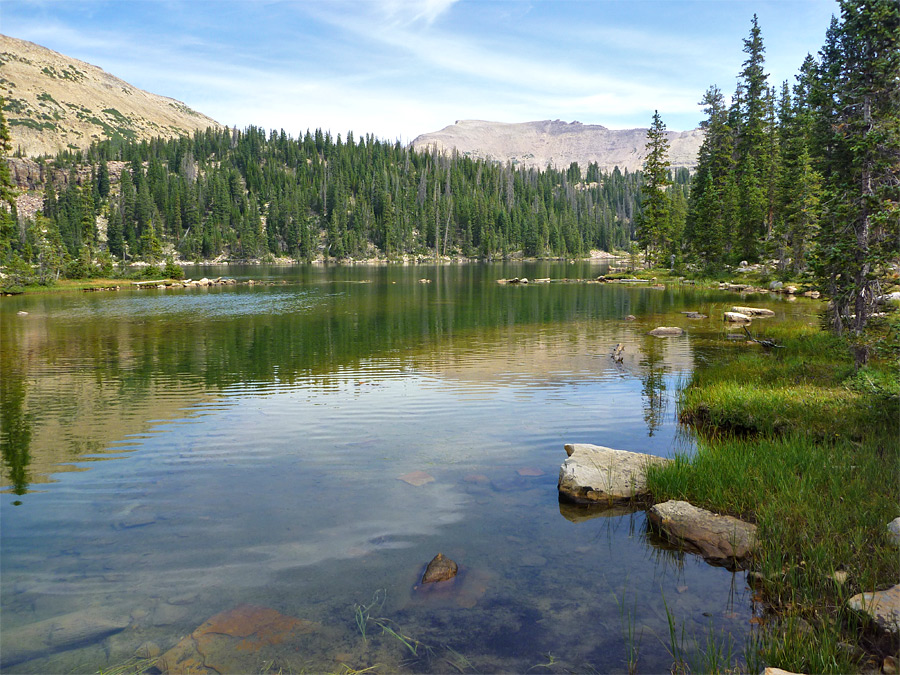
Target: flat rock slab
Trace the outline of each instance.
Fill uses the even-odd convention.
[[[125,612],[117,613],[101,608],[91,608],[51,618],[17,628],[8,628],[4,626],[0,639],[0,663],[4,669],[14,664],[40,657],[48,654],[76,648],[99,641],[126,628],[131,620]]]
[[[160,671],[173,675],[193,675],[211,673],[242,673],[257,672],[266,654],[265,649],[300,635],[315,632],[319,628],[317,623],[283,615],[273,609],[249,605],[243,605],[211,617],[159,658],[156,666]]]
[[[679,327],[662,326],[654,329],[648,332],[649,335],[662,337],[673,336],[683,336],[684,330]]]
[[[678,543],[686,544],[695,549],[708,561],[713,563],[735,565],[749,557],[756,543],[756,526],[730,516],[722,516],[694,506],[687,502],[672,500],[653,506],[648,512],[649,519],[659,527],[667,537]]]
[[[400,476],[397,479],[417,487],[435,481],[435,478],[429,474],[423,471],[416,471]]]
[[[647,494],[645,469],[652,464],[665,464],[671,460],[651,455],[620,450],[588,444],[565,444],[565,450],[569,456],[561,466],[558,485],[560,495],[575,502],[588,503],[613,503],[626,501]]]
[[[750,323],[752,319],[750,316],[742,313],[734,312],[724,312],[723,319],[724,317],[724,321],[732,323]]]
[[[857,594],[849,599],[848,604],[851,608],[868,615],[883,629],[896,634],[900,633],[900,583],[890,589],[868,593]]]
[[[764,308],[760,308],[740,306],[735,306],[730,309],[733,312],[753,317],[775,316],[775,312],[769,309]]]

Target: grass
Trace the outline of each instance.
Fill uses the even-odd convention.
[[[757,523],[760,544],[753,561],[758,596],[769,608],[758,651],[767,664],[795,672],[851,672],[862,667],[867,655],[878,657],[898,647],[865,628],[845,604],[856,593],[882,589],[897,583],[897,552],[888,539],[886,524],[900,514],[900,446],[898,442],[899,400],[896,317],[892,323],[876,327],[869,339],[876,348],[876,359],[867,367],[855,372],[847,341],[813,328],[794,325],[767,326],[767,335],[786,348],[740,353],[720,362],[699,367],[680,401],[680,418],[698,431],[698,447],[693,457],[679,456],[670,465],[649,467],[648,484],[655,501],[681,499],[715,511],[735,515]],[[840,584],[832,578],[835,571],[847,572],[847,580]]]

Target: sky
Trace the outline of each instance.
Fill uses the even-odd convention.
[[[766,71],[772,86],[793,78],[807,53],[817,54],[837,3],[831,0],[61,0],[4,0],[0,5],[0,32],[93,64],[139,88],[176,99],[228,126],[282,129],[294,136],[317,128],[405,142],[463,119],[517,122],[552,119],[602,125],[614,129],[648,127],[655,109],[670,130],[694,129],[704,117],[698,100],[712,84],[731,94],[744,60],[743,43],[757,14],[766,52]]]

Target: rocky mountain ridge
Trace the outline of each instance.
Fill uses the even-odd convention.
[[[218,122],[193,110],[180,101],[141,90],[91,64],[71,58],[30,42],[0,34],[0,94],[4,99],[4,113],[9,124],[13,150],[32,157],[88,147],[93,141],[114,137],[132,140],[179,136],[210,127],[221,127]]]
[[[550,165],[560,169],[567,169],[572,162],[577,162],[583,172],[591,162],[596,162],[601,170],[612,171],[617,165],[620,170],[636,171],[641,169],[645,155],[647,129],[612,130],[602,126],[555,120],[549,120],[520,123],[507,123],[478,120],[460,120],[442,130],[421,135],[412,142],[412,146],[419,150],[434,148],[442,152],[456,151],[466,156],[543,169]],[[669,159],[673,168],[692,168],[696,165],[698,152],[704,137],[702,129],[681,132],[667,131],[670,144]]]

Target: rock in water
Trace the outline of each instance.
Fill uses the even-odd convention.
[[[655,336],[680,336],[685,332],[680,327],[662,326],[649,331],[648,335]]]
[[[723,516],[701,509],[683,501],[672,500],[653,506],[648,513],[648,518],[663,530],[668,537],[678,543],[685,543],[697,549],[707,561],[720,564],[736,564],[749,556],[756,544],[756,526],[730,516]]]
[[[218,614],[210,618],[163,655],[155,665],[159,670],[170,675],[197,675],[201,673],[220,673],[259,672],[259,664],[271,656],[271,648],[318,630],[320,626],[313,622],[283,615],[273,609],[248,605],[244,605]]]
[[[724,321],[734,323],[751,323],[751,317],[745,314],[736,312],[724,312]]]
[[[645,474],[647,465],[671,461],[660,457],[587,444],[565,444],[565,450],[569,456],[560,469],[558,488],[561,497],[577,502],[586,503],[611,503],[627,501],[646,494],[646,481]]]
[[[12,665],[52,653],[76,648],[99,641],[126,628],[130,622],[126,612],[117,613],[101,608],[92,608],[55,617],[17,628],[4,627],[0,641],[0,663],[5,670]]]
[[[422,579],[423,584],[446,581],[456,576],[458,572],[458,567],[456,563],[450,559],[443,556],[442,553],[438,553],[428,565]]]
[[[730,311],[752,317],[774,316],[776,312],[765,308],[760,308],[740,306],[733,306]]]

